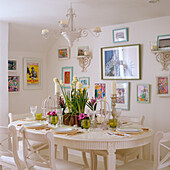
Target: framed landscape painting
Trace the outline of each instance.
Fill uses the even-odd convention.
[[[58,59],[61,60],[69,59],[69,48],[67,47],[63,48],[59,48],[58,51]]]
[[[79,77],[79,79],[80,83],[84,86],[82,87],[90,88],[90,77]]]
[[[35,58],[24,58],[24,89],[28,89],[32,90],[35,89],[40,89],[42,85],[41,80],[41,70],[42,64],[41,59]]]
[[[140,44],[136,44],[134,45],[121,46],[107,47],[101,48],[101,78],[104,80],[136,80],[141,79],[141,64],[140,59],[141,61],[140,52]]]
[[[125,110],[129,110],[129,82],[117,82],[116,85],[116,92],[117,96],[116,101],[116,108],[119,109]]]
[[[8,92],[18,92],[19,90],[19,76],[8,76]]]
[[[71,88],[71,84],[73,80],[73,67],[72,66],[70,67],[62,67],[62,75],[61,75],[63,83],[64,83],[64,87],[67,88]]]
[[[16,72],[17,70],[17,60],[13,59],[9,59],[8,62],[8,71],[11,72]]]
[[[112,31],[113,33],[113,41],[114,43],[123,42],[127,42],[128,40],[128,28],[123,28],[119,29],[116,29]]]
[[[164,97],[169,96],[170,96],[170,81],[169,83],[170,79],[170,75],[165,76],[167,75],[163,76],[158,76],[156,77],[157,87],[157,95],[160,96]]]
[[[149,103],[150,101],[150,91],[149,84],[138,84],[137,87],[137,102],[142,103]]]

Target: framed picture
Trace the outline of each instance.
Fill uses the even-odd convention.
[[[89,47],[87,46],[81,46],[79,47],[78,48],[78,57],[84,57],[85,53],[84,55],[85,51],[89,51]]]
[[[157,36],[157,46],[158,50],[170,50],[170,34],[168,35],[161,35]]]
[[[73,67],[62,67],[62,80],[65,85],[65,88],[71,88],[71,84],[73,79]]]
[[[137,84],[137,102],[142,103],[149,103],[150,101],[150,90],[149,86],[150,88],[149,84]]]
[[[116,85],[116,92],[117,96],[116,103],[116,108],[119,109],[125,110],[129,110],[129,82],[117,82]]]
[[[106,90],[106,84],[104,83],[95,83],[95,98],[98,99],[103,99],[105,96],[106,92],[105,88]]]
[[[11,72],[16,72],[17,70],[17,60],[15,59],[9,59],[8,62],[8,71]]]
[[[19,76],[8,76],[8,92],[18,92],[19,90]]]
[[[28,89],[32,90],[33,89],[39,89],[42,87],[41,78],[42,80],[41,75],[42,64],[41,59],[35,58],[24,58],[24,89]]]
[[[107,47],[101,48],[101,74],[102,72],[101,78],[104,80],[112,80],[116,79],[121,80],[136,80],[141,79],[141,64],[140,59],[141,61],[140,52],[140,44],[137,44],[133,45],[121,46]]]
[[[128,40],[128,28],[120,28],[122,29],[118,29],[112,30],[113,36],[113,43],[123,42],[127,42]]]
[[[157,95],[160,96],[166,96],[164,97],[169,96],[170,96],[170,91],[169,93],[170,89],[170,81],[169,83],[170,79],[170,75],[165,76],[167,75],[163,76],[158,76],[156,77],[157,85]]]
[[[90,88],[90,77],[79,77],[80,84],[81,82],[83,86],[83,87]]]
[[[67,47],[63,47],[65,48],[59,48],[58,51],[58,59],[61,60],[69,59],[69,48]]]

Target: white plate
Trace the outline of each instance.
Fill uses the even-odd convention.
[[[34,122],[30,123],[23,124],[24,127],[29,128],[35,128],[44,127],[46,125],[44,123]]]
[[[141,132],[144,131],[140,128],[126,127],[122,127],[124,128],[117,128],[116,130],[120,132],[128,132],[133,133],[137,132]]]
[[[53,129],[54,132],[62,133],[73,132],[77,130],[78,129],[76,129],[73,127],[61,127],[59,128]]]

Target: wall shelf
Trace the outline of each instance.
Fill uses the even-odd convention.
[[[164,70],[168,71],[169,70],[168,66],[170,63],[170,51],[152,51],[152,53],[154,53],[156,57],[156,60],[160,63],[161,63],[163,67],[162,70],[163,71]]]

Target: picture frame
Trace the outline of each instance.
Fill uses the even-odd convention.
[[[137,80],[141,79],[141,50],[140,44],[134,44],[132,45],[117,46],[109,47],[105,47],[101,48],[101,79],[104,80]]]
[[[84,52],[85,54],[85,51],[89,51],[89,47],[87,46],[80,46],[78,47],[77,56],[80,57],[84,57],[85,56]]]
[[[130,106],[129,102],[130,96],[129,97],[130,92],[129,94],[130,88],[130,83],[128,82],[117,82],[116,85],[116,92],[117,96],[116,101],[116,107],[114,108],[124,110],[129,110],[129,104]]]
[[[126,42],[128,41],[128,28],[119,28],[121,29],[116,29],[112,30],[113,38],[113,43]]]
[[[8,92],[11,92],[9,93],[13,92],[15,92],[13,93],[19,92],[19,76],[8,76]]]
[[[104,83],[95,83],[95,99],[100,100],[98,99],[103,99],[106,95],[106,84]]]
[[[8,72],[17,72],[18,67],[18,63],[16,59],[8,59]]]
[[[41,89],[42,87],[42,60],[38,58],[24,58],[24,75],[23,73],[24,77],[24,87],[23,85],[24,90],[34,90]]]
[[[58,51],[58,60],[64,60],[69,59],[69,47],[62,47],[64,48],[59,48]]]
[[[73,67],[71,66],[69,67],[62,67],[62,75],[61,75],[63,83],[64,83],[64,88],[71,88],[71,84],[73,80]]]
[[[136,85],[137,93],[136,91],[137,97],[137,102],[140,103],[150,103],[150,85],[148,84],[138,84]]]
[[[161,35],[157,36],[157,49],[161,51],[170,51],[170,34],[166,34],[168,35]]]
[[[79,77],[80,84],[81,82],[83,86],[83,89],[85,87],[86,88],[90,88],[90,77]]]
[[[156,81],[157,89],[156,87],[157,93],[157,95],[163,97],[169,97],[170,95],[170,75],[160,75],[162,76],[158,76],[156,77]]]

